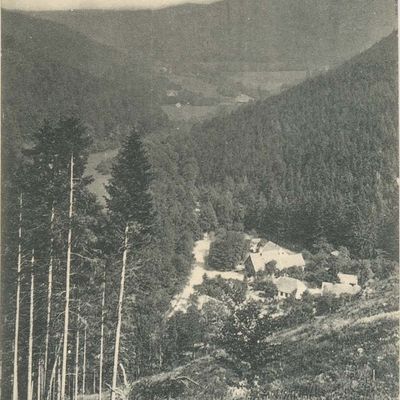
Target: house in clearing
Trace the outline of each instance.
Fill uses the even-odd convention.
[[[357,275],[353,274],[349,274],[339,273],[337,275],[341,284],[347,284],[353,286],[359,285],[358,284],[358,279]]]
[[[302,294],[308,289],[305,283],[297,279],[289,277],[283,276],[273,280],[273,282],[276,286],[278,291],[277,299],[281,300],[282,299],[288,298],[292,295],[297,299],[301,299]]]
[[[246,275],[249,277],[255,276],[256,273],[265,269],[265,265],[271,261],[276,261],[276,269],[283,270],[295,266],[304,268],[305,264],[304,258],[301,253],[295,253],[287,251],[281,247],[276,248],[271,245],[268,246],[267,251],[266,248],[267,244],[257,253],[250,253],[244,262]]]

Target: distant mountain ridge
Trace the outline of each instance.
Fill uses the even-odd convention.
[[[57,12],[37,12],[32,15],[62,23],[97,41],[114,47],[136,56],[178,64],[179,63],[228,61],[261,62],[285,69],[305,68],[310,65],[323,65],[337,63],[367,48],[392,31],[396,24],[394,3],[390,0],[340,0],[333,2],[329,0],[224,0],[207,5],[186,5],[157,10],[125,10],[115,11],[81,10]]]
[[[39,20],[24,14],[2,10],[2,85],[3,131],[17,147],[22,142],[29,141],[29,134],[41,125],[44,118],[57,119],[61,115],[72,114],[81,117],[88,127],[97,144],[110,140],[114,142],[138,121],[150,125],[166,119],[154,98],[158,93],[152,90],[155,83],[150,81],[144,72],[124,54],[110,47],[96,42],[62,25],[49,21]]]

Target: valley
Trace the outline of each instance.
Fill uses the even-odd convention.
[[[2,253],[1,298],[2,320],[1,397],[17,400],[188,400],[393,400],[399,394],[398,329],[399,316],[398,39],[396,11],[391,0],[224,0],[151,9],[74,9],[62,11],[2,10],[2,192]]]

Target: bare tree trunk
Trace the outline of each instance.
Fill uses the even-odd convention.
[[[119,364],[123,377],[124,386],[126,387],[128,385],[126,372],[124,367],[122,363],[119,363]]]
[[[59,357],[57,354],[56,357],[53,368],[51,374],[49,382],[49,388],[47,392],[47,400],[49,400],[53,398],[52,394],[54,390],[55,383],[55,376],[58,364],[58,361]]]
[[[35,260],[34,255],[34,250],[32,250],[31,267],[31,278],[30,301],[29,328],[28,351],[28,365],[27,388],[27,400],[32,400],[33,396],[33,391],[32,370],[33,348],[33,327],[34,305],[34,264]]]
[[[75,360],[75,366],[74,387],[74,400],[78,400],[78,393],[79,385],[78,387],[79,381],[79,350],[80,342],[79,321],[79,312],[78,310],[77,321],[77,328],[76,339]]]
[[[37,399],[41,399],[42,397],[42,372],[43,364],[42,366],[42,361],[41,359],[38,363],[38,370],[37,375],[38,373],[37,384]]]
[[[21,279],[20,279],[22,260],[22,213],[23,197],[21,192],[19,199],[19,219],[18,242],[18,250],[17,273],[17,285],[16,304],[15,327],[14,350],[13,380],[13,389],[12,400],[18,400],[18,353],[19,331],[20,300],[20,285]]]
[[[82,394],[84,395],[86,391],[86,354],[87,336],[87,326],[85,321],[84,332],[84,337],[83,356],[83,362],[82,381]]]
[[[94,370],[93,375],[93,394],[97,393],[96,392],[96,373]]]
[[[61,373],[60,368],[58,368],[57,377],[57,400],[61,400]]]
[[[72,236],[72,228],[73,206],[73,199],[74,183],[73,179],[74,173],[74,157],[71,153],[70,168],[70,188],[69,211],[69,220],[68,243],[67,255],[66,274],[65,304],[64,319],[63,351],[62,359],[61,380],[61,400],[65,400],[66,379],[67,375],[68,340],[69,318],[70,287],[70,280],[71,258]]]
[[[106,278],[106,270],[104,266],[104,273],[102,293],[101,314],[101,321],[100,344],[100,348],[99,371],[99,395],[97,399],[102,400],[102,385],[103,373],[104,341],[104,324],[105,314],[104,310],[105,306]]]
[[[48,275],[48,280],[47,303],[47,309],[46,330],[45,345],[44,368],[44,380],[45,386],[47,383],[48,356],[49,345],[50,329],[51,310],[52,296],[53,268],[53,253],[54,239],[53,235],[54,215],[55,213],[53,204],[51,209],[50,228],[50,233],[51,237],[50,242],[50,253]]]
[[[128,238],[129,228],[128,223],[125,228],[124,248],[123,252],[122,267],[121,274],[120,289],[118,305],[118,315],[116,332],[114,353],[114,357],[113,372],[112,383],[111,400],[115,400],[115,394],[117,379],[118,368],[119,352],[120,339],[122,318],[122,310],[124,293],[125,279],[125,274],[127,261],[128,247]]]
[[[60,358],[59,353],[61,346],[61,340],[60,340],[55,353],[55,358],[52,371],[51,374],[49,384],[49,388],[46,394],[46,399],[49,400],[53,398],[54,398],[55,390],[57,382],[56,383],[57,375],[56,377],[57,372],[59,369],[59,360]],[[52,397],[52,393],[53,391],[53,395]]]

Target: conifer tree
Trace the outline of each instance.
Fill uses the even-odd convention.
[[[116,163],[113,168],[110,183],[107,187],[108,195],[107,204],[111,222],[119,236],[119,243],[116,243],[116,249],[122,249],[122,265],[119,282],[119,295],[117,309],[117,322],[114,345],[114,352],[111,399],[115,399],[119,358],[119,352],[122,323],[126,272],[128,267],[132,267],[129,259],[131,250],[136,251],[145,243],[150,234],[152,221],[152,199],[149,191],[151,180],[150,166],[146,154],[139,130],[135,129],[126,140],[117,158]]]

